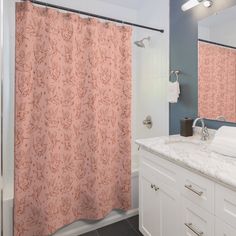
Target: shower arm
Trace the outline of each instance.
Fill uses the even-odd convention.
[[[140,41],[148,40],[149,42],[151,39],[150,35],[149,37],[144,38],[141,40]]]

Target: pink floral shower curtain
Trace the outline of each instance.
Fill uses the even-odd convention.
[[[200,117],[205,117],[211,119],[215,119],[218,117],[224,116],[227,121],[236,122],[236,50],[208,43],[203,42],[199,42],[199,92],[198,107]]]
[[[66,14],[55,10],[36,7],[29,3],[17,3],[16,18],[16,69],[15,154],[15,189],[14,212],[14,236],[42,236],[51,234],[61,227],[80,219],[100,219],[107,215],[112,209],[121,209],[126,210],[130,208],[131,152],[131,29],[126,27],[91,19],[82,18],[75,14]]]

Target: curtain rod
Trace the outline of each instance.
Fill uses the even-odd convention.
[[[226,47],[232,49],[236,49],[236,47],[232,46],[219,43],[207,40],[202,39],[198,39],[198,41],[207,43],[212,44],[219,46]]]
[[[157,31],[161,33],[164,33],[164,31],[163,29],[159,29],[146,26],[133,23],[121,20],[108,17],[91,13],[78,10],[65,7],[48,3],[35,0],[21,0],[24,1],[28,1],[34,4],[35,4],[47,7],[58,9],[70,12],[77,13],[79,14],[88,16],[97,18],[114,22],[123,24],[132,26],[137,27],[154,31]]]

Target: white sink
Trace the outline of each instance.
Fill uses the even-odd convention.
[[[190,152],[195,152],[202,151],[206,152],[207,150],[207,145],[206,145],[202,142],[193,141],[187,140],[189,141],[181,140],[169,140],[164,143],[169,146],[171,150],[177,151]]]

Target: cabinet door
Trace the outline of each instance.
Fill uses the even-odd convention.
[[[141,175],[140,180],[140,203],[139,207],[140,215],[140,225],[139,223],[140,231],[146,236],[183,236],[182,230],[183,230],[181,223],[181,213],[180,194],[179,194],[160,182],[156,181],[153,183],[147,178],[143,175]]]
[[[234,227],[236,226],[236,192],[224,187],[217,184],[215,186],[215,215],[220,219],[226,223]]]
[[[160,187],[160,210],[161,230],[161,236],[183,236],[183,229],[181,225],[181,220],[182,216],[181,213],[180,194],[170,189],[166,186],[161,184]]]
[[[183,214],[184,214],[182,223],[184,230],[184,236],[214,236],[214,219],[212,215],[211,215],[205,210],[196,205],[190,201],[186,199],[183,199]]]
[[[161,228],[160,223],[160,212],[161,214],[160,207],[160,191],[154,187],[152,183],[147,179],[143,176],[140,176],[140,181],[139,212],[140,218],[139,222],[139,226],[140,230],[144,236],[161,236],[160,231]]]
[[[215,224],[215,236],[235,236],[236,234],[236,229],[235,229],[218,219],[216,219]]]

